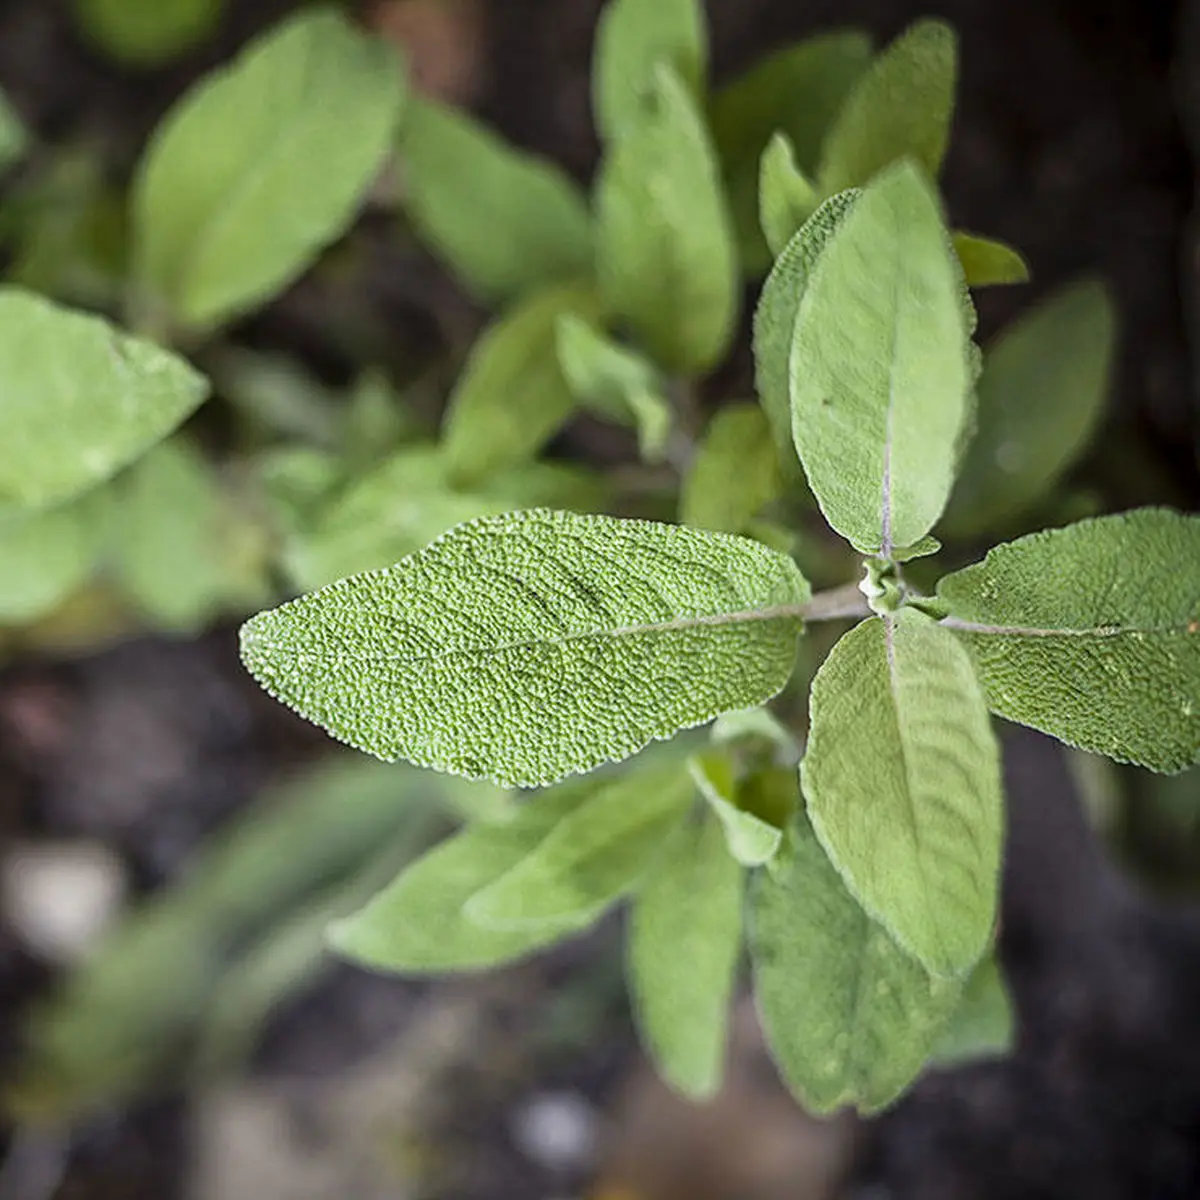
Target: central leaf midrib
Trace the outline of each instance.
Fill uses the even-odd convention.
[[[1196,633],[1200,631],[1191,628],[1193,622],[1164,626],[1136,627],[1108,625],[1082,628],[1068,627],[1059,628],[995,624],[976,622],[950,616],[942,619],[940,623],[943,627],[960,632],[975,633],[995,636],[1030,637],[1080,637],[1113,638],[1140,634],[1146,636]]]

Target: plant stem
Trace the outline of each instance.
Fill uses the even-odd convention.
[[[858,584],[854,582],[816,594],[803,608],[804,620],[810,622],[869,616],[871,611],[866,598],[860,590]]]

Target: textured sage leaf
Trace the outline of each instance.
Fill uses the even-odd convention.
[[[961,271],[942,221],[938,199],[914,167],[902,163],[865,188],[821,252],[798,307],[790,358],[790,389],[793,438],[810,485],[828,522],[861,551],[887,556],[920,540],[941,516],[954,481],[958,445],[970,416],[971,344],[965,317]]]
[[[991,954],[983,959],[966,982],[957,1009],[941,1036],[933,1054],[934,1061],[941,1066],[955,1066],[984,1059],[1005,1056],[1011,1052],[1015,1035],[1015,1018],[1012,1001],[995,955]]]
[[[754,317],[754,346],[756,386],[760,402],[767,415],[782,461],[796,463],[792,430],[789,367],[797,315],[819,258],[860,193],[854,190],[829,198],[793,237],[779,256],[764,285]]]
[[[849,91],[871,60],[871,39],[861,31],[845,29],[818,35],[777,51],[718,91],[713,99],[710,114],[713,136],[722,162],[745,272],[756,277],[770,267],[772,255],[760,230],[760,169],[763,153],[774,134],[781,132],[793,149],[797,166],[809,180],[816,177],[822,141]]]
[[[44,507],[57,504],[112,476],[172,431],[201,403],[208,393],[208,382],[179,357],[153,344],[122,333],[102,319],[68,310],[18,288],[0,288],[0,392],[3,396],[3,435],[0,439],[0,506]]]
[[[0,171],[4,171],[19,160],[25,153],[29,145],[30,139],[27,129],[6,95],[0,90]]]
[[[700,792],[714,813],[724,834],[729,854],[736,862],[749,867],[761,866],[774,856],[782,839],[782,830],[754,813],[739,806],[739,783],[734,763],[727,753],[713,750],[692,756],[688,762],[688,768]]]
[[[471,898],[464,911],[469,919],[490,929],[522,929],[591,918],[623,897],[658,863],[669,836],[689,807],[694,795],[692,783],[680,762],[668,761],[637,766],[598,788],[555,826],[529,855]]]
[[[738,403],[722,409],[712,418],[683,481],[680,504],[680,517],[684,524],[733,533],[743,532],[759,510],[782,493],[783,483],[770,425],[761,408],[754,403]]]
[[[555,286],[533,294],[490,325],[478,339],[449,400],[443,431],[443,444],[452,478],[459,484],[467,485],[532,458],[566,421],[574,406],[574,398],[560,367],[556,347],[557,323],[565,313],[594,317],[596,310],[595,298],[588,287],[571,285]]]
[[[154,0],[150,3],[126,0],[74,0],[74,12],[77,23],[88,39],[113,58],[137,67],[153,67],[165,62],[201,43],[215,30],[226,7],[226,0]]]
[[[416,861],[357,913],[331,926],[328,937],[336,952],[374,969],[404,974],[428,974],[485,969],[522,957],[585,928],[599,915],[598,911],[573,914],[570,918],[521,929],[495,930],[469,920],[463,912],[468,900],[518,865],[597,789],[597,780],[574,781],[532,796],[507,822],[470,825]]]
[[[797,166],[792,145],[783,134],[776,133],[767,145],[761,160],[759,191],[759,216],[764,237],[773,256],[779,255],[794,235],[819,206],[820,200],[811,182]]]
[[[602,415],[637,428],[640,452],[647,461],[661,461],[671,429],[672,411],[662,391],[662,383],[654,366],[640,354],[611,340],[595,325],[570,313],[559,318],[557,329],[557,354],[562,371],[576,399]]]
[[[703,93],[707,70],[708,48],[704,11],[698,0],[608,0],[597,27],[592,82],[594,119],[603,139],[610,140],[625,136],[640,121],[647,95],[652,89],[655,70],[661,62],[670,66],[698,100]]]
[[[113,567],[115,582],[139,610],[161,627],[184,632],[195,631],[227,609],[244,614],[265,601],[270,594],[263,565],[264,553],[253,528],[236,512],[225,481],[196,447],[179,437],[162,443],[126,472],[115,485]]]
[[[990,531],[1020,516],[1049,492],[1085,449],[1103,415],[1114,352],[1115,311],[1105,286],[1090,280],[1064,288],[1009,326],[987,351],[977,389],[976,430],[965,457],[944,520],[944,531],[955,536],[969,536]]]
[[[916,161],[930,177],[936,177],[946,150],[953,111],[957,66],[957,46],[954,31],[942,21],[926,19],[914,23],[882,52],[856,82],[825,140],[818,179],[825,196],[850,187],[864,185],[882,170],[903,157]]]
[[[444,454],[433,446],[417,445],[405,448],[348,486],[319,511],[303,531],[291,539],[285,558],[289,575],[300,589],[318,588],[350,575],[389,566],[418,550],[451,528],[473,518],[528,506],[550,506],[590,512],[604,507],[605,490],[601,479],[580,469],[558,464],[530,463],[490,479],[478,488],[459,492],[452,487]]]
[[[728,853],[719,823],[711,817],[681,826],[633,901],[629,930],[627,975],[640,1037],[661,1076],[676,1089],[693,1099],[707,1099],[718,1091],[723,1073],[729,1014],[742,936],[742,871]]]
[[[391,145],[405,90],[399,61],[386,43],[362,32],[332,9],[307,9],[296,14],[247,47],[232,63],[205,78],[170,112],[153,137],[139,168],[133,196],[138,282],[177,322],[193,327],[207,327],[253,306],[292,281],[349,225]]]
[[[508,785],[542,784],[629,756],[649,743],[733,709],[761,702],[780,690],[790,675],[808,587],[791,560],[749,540],[638,521],[533,510],[468,522],[392,568],[356,576],[253,618],[242,629],[243,661],[266,689],[335,736],[384,759],[406,758],[416,763]]]
[[[962,232],[954,232],[953,245],[961,263],[967,284],[972,288],[993,285],[1028,283],[1030,276],[1029,266],[1019,252],[1002,242]]]
[[[586,201],[577,185],[555,165],[515,149],[464,114],[427,99],[414,99],[408,107],[401,131],[400,152],[404,172],[405,206],[417,229],[473,294],[489,304],[509,300],[543,284],[584,276],[592,267],[591,221]]]
[[[994,548],[983,561],[941,579],[936,594],[949,615],[944,622],[969,648],[993,712],[1038,729],[1071,745],[1164,772],[1178,772],[1200,761],[1200,518],[1149,507],[1034,534]]]
[[[696,104],[683,82],[671,69],[661,64],[654,74],[652,94],[639,117],[610,149],[602,163],[597,188],[597,269],[601,298],[609,312],[623,320],[663,368],[682,373],[699,373],[713,366],[725,354],[735,330],[740,292],[734,238],[714,152]]]
[[[102,489],[97,489],[82,498],[48,511],[7,510],[0,514],[0,625],[18,625],[43,616],[85,583],[98,563],[108,532],[108,494]]]
[[[801,783],[814,829],[831,859],[869,915],[883,924],[903,947],[939,976],[962,975],[974,965],[990,941],[995,921],[1002,832],[1002,795],[997,744],[970,657],[949,633],[919,611],[903,608],[897,615],[866,620],[839,641],[818,672],[812,688],[809,744],[801,768]]]
[[[916,1078],[955,1008],[962,986],[959,981],[935,978],[895,944],[882,927],[871,920],[850,894],[823,851],[803,814],[798,814],[777,863],[754,876],[750,892],[748,935],[753,967],[755,996],[770,1053],[790,1089],[810,1112],[824,1115],[850,1104],[866,1114],[889,1106]]]

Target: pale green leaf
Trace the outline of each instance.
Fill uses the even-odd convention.
[[[532,295],[489,326],[474,345],[449,401],[443,429],[443,442],[452,478],[459,484],[472,485],[487,476],[532,458],[566,421],[574,406],[574,398],[560,367],[556,347],[557,323],[564,314],[572,313],[588,319],[596,314],[596,301],[590,289],[583,286],[555,286]]]
[[[57,504],[112,476],[172,431],[201,403],[208,393],[208,382],[183,360],[153,344],[122,333],[103,319],[64,309],[19,288],[0,288],[0,392],[3,396],[3,437],[0,441],[0,503],[37,508]]]
[[[593,72],[593,109],[596,126],[606,141],[625,136],[640,120],[659,63],[669,64],[698,100],[704,94],[708,49],[704,12],[699,0],[609,0],[603,11],[596,32]]]
[[[778,131],[784,135],[794,150],[796,164],[807,178],[815,178],[822,141],[849,91],[871,60],[871,43],[868,35],[856,30],[837,30],[809,38],[772,54],[717,92],[711,106],[712,134],[722,162],[745,271],[755,277],[770,267],[771,254],[760,230],[759,213],[760,162],[770,139]]]
[[[405,206],[418,231],[472,293],[489,304],[509,300],[541,285],[582,276],[591,270],[592,252],[590,217],[585,199],[577,185],[556,165],[515,149],[464,114],[425,98],[411,101],[401,129],[400,154],[404,168]]]
[[[109,498],[105,489],[97,489],[82,498],[42,513],[8,509],[0,514],[0,624],[16,625],[28,622],[47,613],[87,581],[98,562],[108,533]]]
[[[735,331],[740,289],[733,233],[713,148],[695,102],[677,75],[664,65],[655,72],[653,93],[643,113],[611,148],[601,166],[597,189],[597,268],[601,297],[608,311],[625,322],[663,368],[680,373],[700,373],[721,360]]]
[[[591,920],[634,888],[659,861],[668,837],[686,812],[695,794],[692,783],[681,763],[670,760],[635,767],[601,785],[555,826],[530,854],[491,884],[474,895],[464,909],[467,918],[487,928],[503,930],[545,926],[557,927],[566,921]]]
[[[913,24],[883,51],[861,77],[847,99],[824,143],[818,180],[824,195],[868,183],[876,174],[901,158],[913,159],[931,178],[937,175],[946,150],[953,111],[957,68],[957,46],[954,31],[943,22],[926,18]]]
[[[750,892],[749,940],[754,973],[755,995],[770,1053],[790,1089],[810,1112],[827,1115],[848,1104],[870,1114],[889,1106],[916,1078],[956,1006],[962,984],[930,976],[918,961],[906,955],[854,900],[826,856],[803,814],[798,814],[777,864],[755,875]]]
[[[1104,412],[1114,351],[1115,313],[1105,286],[1095,281],[1073,285],[1056,293],[1006,329],[986,353],[977,391],[977,428],[966,455],[944,521],[946,532],[959,537],[986,532],[1020,516],[1052,489],[1087,446]]]
[[[955,1066],[984,1059],[1007,1056],[1012,1050],[1015,1033],[1015,1018],[1012,1001],[994,953],[982,960],[966,982],[958,1007],[938,1042],[933,1055],[934,1061],[940,1066]]]
[[[965,319],[961,270],[944,227],[936,195],[912,165],[903,164],[864,189],[820,256],[798,308],[790,359],[792,433],[809,483],[828,522],[860,550],[888,557],[920,540],[941,516],[955,477],[958,443],[969,420],[972,377],[969,332]]]
[[[811,182],[797,165],[793,147],[784,134],[776,133],[762,154],[759,182],[759,218],[763,233],[772,255],[779,256],[789,241],[819,206],[820,198]]]
[[[469,522],[391,568],[351,578],[251,619],[242,630],[243,661],[266,689],[344,741],[375,754],[512,785],[541,784],[627,757],[649,743],[733,709],[761,702],[780,690],[790,675],[809,589],[792,561],[749,540],[647,522],[533,510]]]
[[[761,408],[754,403],[740,403],[723,407],[711,420],[683,482],[680,503],[680,517],[685,524],[733,533],[743,532],[762,508],[781,494],[783,483],[770,425]]]
[[[885,926],[901,945],[937,975],[961,975],[971,968],[987,947],[995,924],[1003,816],[999,757],[984,698],[967,653],[954,637],[920,612],[907,607],[894,616],[866,620],[838,642],[818,672],[812,688],[810,738],[801,769],[801,783],[814,829],[832,860],[869,915]]]
[[[640,1038],[664,1079],[683,1094],[696,1099],[707,1099],[718,1091],[723,1073],[729,1014],[742,935],[742,871],[727,852],[719,823],[711,818],[682,825],[633,901],[628,938],[628,978]]]
[[[226,0],[74,0],[74,10],[77,22],[86,36],[101,49],[119,61],[138,67],[155,67],[202,43],[216,29],[226,6]]]
[[[967,284],[973,288],[994,285],[1028,283],[1030,276],[1029,266],[1019,252],[1002,242],[963,232],[954,232],[953,245],[961,263]]]
[[[596,326],[571,313],[559,318],[557,329],[557,354],[562,371],[576,399],[605,417],[636,426],[642,456],[648,461],[660,461],[671,430],[672,411],[664,395],[658,370],[640,354],[611,340]]]
[[[782,830],[754,813],[743,809],[740,804],[739,785],[733,760],[724,752],[709,751],[691,757],[688,761],[688,768],[696,785],[718,820],[726,841],[729,855],[737,862],[748,867],[760,866],[774,857],[782,839]]]
[[[331,927],[328,937],[336,952],[374,969],[405,974],[426,974],[486,969],[524,956],[586,928],[600,914],[596,911],[573,914],[562,920],[516,930],[489,929],[467,919],[463,910],[469,900],[527,858],[562,821],[587,801],[604,781],[573,781],[529,798],[507,822],[473,825],[442,843],[409,867],[359,912]]]
[[[390,148],[405,90],[399,61],[387,44],[362,32],[332,9],[307,9],[296,14],[245,49],[233,62],[205,78],[171,111],[156,132],[140,164],[133,197],[138,281],[153,303],[165,304],[173,320],[192,327],[207,327],[251,308],[292,281],[349,225]]]
[[[714,721],[711,731],[712,742],[720,746],[736,746],[740,743],[758,744],[768,748],[777,761],[783,764],[797,765],[800,756],[798,744],[793,734],[768,709],[759,707],[724,713]]]
[[[26,152],[30,143],[30,135],[20,117],[5,94],[0,90],[0,171],[4,171],[18,161]]]
[[[983,561],[942,579],[937,594],[949,616],[945,622],[969,647],[993,712],[1031,726],[1078,747],[1164,772],[1178,772],[1200,761],[1200,517],[1149,508],[1034,534],[994,548]]]
[[[195,446],[177,437],[153,449],[115,484],[113,565],[116,583],[137,608],[161,627],[184,632],[195,631],[227,609],[244,612],[264,602],[271,593],[262,574],[262,549],[256,546],[257,533],[234,510],[223,479]],[[255,570],[256,548],[259,569]]]

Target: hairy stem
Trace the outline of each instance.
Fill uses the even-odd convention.
[[[860,590],[858,583],[849,583],[840,587],[817,593],[803,608],[803,617],[806,622],[842,619],[854,617],[864,617],[872,614],[866,598]]]

